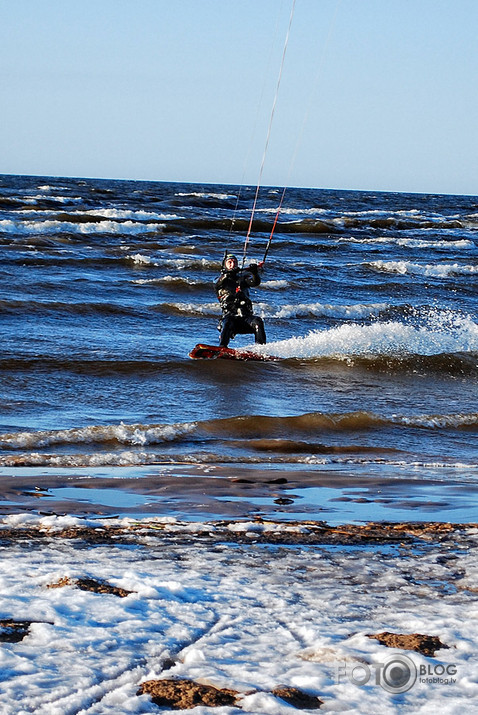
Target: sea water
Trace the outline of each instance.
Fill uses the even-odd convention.
[[[165,478],[164,465],[169,465],[178,498],[192,485],[190,467],[196,467],[205,494],[210,485],[242,479],[245,490],[260,486],[246,511],[293,519],[313,512],[340,521],[340,501],[329,502],[328,489],[341,489],[345,499],[369,498],[342,518],[363,521],[396,511],[396,518],[431,518],[425,504],[439,504],[440,519],[477,521],[478,439],[478,197],[288,188],[260,284],[252,293],[256,313],[265,320],[268,344],[259,350],[282,359],[272,362],[192,361],[187,353],[198,342],[217,344],[220,310],[213,287],[226,249],[241,258],[256,187],[38,177],[0,176],[0,318],[1,323],[0,480],[4,514],[15,502],[31,510],[55,511],[53,490],[86,485],[100,489],[105,470],[113,470],[118,490],[134,466],[135,490]],[[261,188],[245,263],[262,261],[280,197],[279,188]],[[157,485],[153,502],[156,513],[167,514],[171,504]],[[252,346],[252,336],[238,336],[230,347]],[[211,509],[215,514],[228,495],[226,487]],[[118,497],[116,513],[127,511],[124,496]],[[262,492],[277,478],[273,499]],[[20,486],[15,496],[11,481],[18,477]],[[27,490],[40,483],[36,499]],[[135,513],[141,500],[131,498]]]

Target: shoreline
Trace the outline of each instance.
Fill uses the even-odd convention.
[[[442,522],[372,522],[363,525],[351,524],[331,525],[323,521],[286,522],[257,518],[253,521],[228,519],[202,522],[182,522],[172,517],[155,517],[138,520],[126,517],[120,518],[114,517],[95,519],[80,516],[34,515],[26,513],[19,513],[5,517],[0,517],[0,543],[5,548],[17,541],[28,540],[39,543],[52,539],[62,539],[84,542],[84,546],[145,543],[150,539],[187,545],[196,541],[207,547],[218,543],[235,544],[259,544],[289,546],[363,546],[386,545],[406,547],[439,545],[452,540],[466,545],[469,539],[478,535],[478,522],[458,524]]]
[[[289,522],[305,520],[325,521],[332,525],[377,522],[421,522],[474,523],[478,510],[478,486],[450,478],[420,479],[410,470],[402,475],[399,470],[391,477],[381,472],[357,473],[353,466],[294,468],[272,465],[256,466],[237,464],[174,464],[125,467],[69,468],[1,468],[0,473],[0,516],[24,511],[44,515],[62,515],[69,514],[87,517],[131,516],[138,519],[161,516],[196,522],[224,519],[247,519],[258,518]]]
[[[477,655],[478,531],[473,484],[379,473],[357,474],[353,468],[281,468],[276,465],[199,465],[177,464],[102,468],[2,468],[0,474],[0,652],[5,667],[0,706],[5,715],[15,715],[20,710],[41,715],[193,712],[197,715],[289,714],[316,710],[391,715],[436,711],[448,715],[469,707],[478,697],[478,683],[472,672]],[[404,684],[392,680],[397,669]]]

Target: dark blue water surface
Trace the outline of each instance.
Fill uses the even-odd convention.
[[[269,468],[350,469],[358,478],[372,469],[377,473],[474,485],[478,476],[478,197],[288,189],[268,257],[262,285],[253,294],[256,312],[264,318],[268,337],[267,352],[282,359],[275,362],[191,361],[187,353],[198,341],[217,345],[219,309],[213,288],[225,248],[241,256],[256,187],[35,177],[0,176],[0,316],[1,334],[0,467],[93,468],[149,464],[252,465]],[[261,188],[246,261],[262,259],[280,197],[280,189]],[[250,346],[251,336],[238,336],[231,346]]]

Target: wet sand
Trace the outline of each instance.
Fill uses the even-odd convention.
[[[463,523],[476,521],[478,501],[478,487],[472,484],[456,483],[452,480],[421,480],[416,477],[397,476],[391,479],[382,475],[356,476],[353,470],[329,470],[249,467],[242,465],[199,465],[174,464],[158,466],[87,469],[4,468],[0,473],[0,516],[22,511],[40,514],[70,514],[89,516],[111,516],[120,515],[136,517],[167,516],[193,521],[227,518],[264,518],[285,521],[324,520],[331,524],[362,523],[373,521],[437,521]]]

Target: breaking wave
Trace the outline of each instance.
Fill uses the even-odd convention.
[[[274,318],[309,317],[329,317],[341,319],[361,319],[379,315],[383,311],[387,309],[388,305],[384,303],[367,305],[363,304],[349,305],[336,305],[318,303],[314,303],[291,305],[285,305],[278,309],[265,309],[264,314]]]
[[[150,211],[138,210],[130,210],[111,208],[102,208],[104,209],[99,209],[84,211],[76,211],[69,214],[70,217],[78,216],[80,218],[92,216],[99,217],[100,220],[109,219],[130,219],[136,221],[148,221],[150,220],[161,221],[178,219],[182,218],[176,214],[166,213],[159,213]]]
[[[174,195],[185,198],[200,198],[224,200],[236,199],[238,195],[234,194],[219,193],[209,192],[178,192]]]
[[[263,463],[318,464],[389,464],[418,466],[416,460],[411,462],[401,450],[390,447],[390,431],[395,429],[444,431],[459,430],[478,432],[478,413],[463,414],[397,415],[384,416],[368,412],[354,412],[340,414],[312,413],[283,417],[270,417],[262,415],[248,415],[177,424],[126,424],[82,427],[63,430],[23,431],[0,434],[0,446],[4,453],[0,457],[0,466],[126,466],[134,464],[175,463],[209,464],[231,463],[258,464]],[[383,446],[373,446],[362,444],[331,445],[316,441],[318,434],[323,438],[328,434],[379,433],[384,430],[388,433],[383,436]],[[443,460],[434,462],[433,466],[466,468],[470,465]],[[44,451],[52,447],[60,448],[61,452],[54,454]],[[184,451],[172,452],[168,445],[175,445]],[[162,445],[161,452],[153,448],[157,445]],[[194,452],[193,445],[200,448]],[[241,454],[245,450],[250,454]]]
[[[167,275],[159,278],[141,279],[132,280],[131,283],[138,285],[158,285],[180,291],[188,291],[210,287],[210,282],[203,281],[178,275],[176,276]]]
[[[117,452],[79,453],[72,454],[42,453],[38,452],[18,455],[0,455],[0,467],[44,467],[67,468],[122,467],[154,465],[224,465],[228,464],[235,465],[239,462],[243,465],[303,465],[307,467],[334,465],[346,465],[361,466],[382,465],[411,468],[415,470],[431,469],[458,470],[467,474],[459,474],[462,481],[474,481],[474,474],[478,469],[477,465],[464,462],[432,461],[415,460],[411,461],[391,458],[367,456],[345,456],[293,455],[253,456],[237,458],[236,456],[200,452],[186,455],[169,455],[162,453],[125,450]],[[427,478],[421,475],[420,479]]]
[[[152,223],[144,223],[130,220],[120,221],[98,219],[94,221],[92,216],[89,220],[73,220],[70,213],[67,221],[52,220],[36,221],[24,221],[20,223],[9,219],[0,220],[0,233],[6,233],[27,235],[32,234],[43,234],[73,233],[86,234],[102,233],[109,234],[124,234],[135,235],[147,232],[160,232],[166,225],[160,222]]]
[[[321,331],[314,330],[304,337],[296,337],[286,340],[270,343],[266,346],[255,346],[256,351],[284,358],[317,358],[330,357],[344,359],[357,356],[363,357],[384,356],[397,357],[451,355],[467,352],[473,359],[478,352],[478,326],[470,316],[461,316],[455,313],[436,312],[430,311],[421,324],[415,325],[396,321],[376,322],[369,325],[347,324]]]
[[[338,243],[350,243],[376,245],[390,244],[408,248],[427,249],[466,249],[475,247],[475,243],[469,239],[449,240],[419,239],[390,237],[366,237],[362,238],[352,237],[342,237],[338,239]]]
[[[129,445],[141,447],[175,441],[206,440],[211,438],[232,439],[252,439],[286,437],[291,441],[291,436],[316,436],[321,433],[348,432],[379,430],[385,427],[397,427],[478,431],[478,413],[441,415],[408,415],[393,414],[386,416],[363,411],[344,413],[309,413],[284,417],[257,415],[249,415],[173,424],[136,424],[100,425],[62,430],[23,431],[0,434],[0,449],[36,449],[61,445]],[[321,448],[322,452],[341,451],[335,448]],[[302,444],[297,448],[288,451],[304,451],[306,447]],[[308,445],[309,452],[319,451],[312,445]],[[279,452],[283,445],[278,444]]]
[[[326,317],[340,319],[364,319],[377,316],[390,307],[384,303],[367,305],[363,304],[349,305],[337,305],[317,303],[308,303],[290,304],[279,307],[274,307],[264,302],[255,302],[255,312],[263,318],[278,319]],[[221,314],[219,303],[162,303],[159,309],[172,314],[181,314],[215,316]]]
[[[261,282],[261,289],[267,288],[270,289],[279,290],[285,288],[289,286],[288,280],[267,280]]]
[[[156,309],[170,315],[178,315],[203,316],[216,317],[221,315],[221,309],[219,303],[206,303],[202,304],[186,303],[160,303]]]
[[[74,445],[83,444],[96,445],[113,444],[122,445],[126,444],[139,446],[147,444],[154,444],[176,440],[194,431],[197,423],[184,423],[176,425],[169,425],[165,424],[151,425],[134,424],[128,425],[122,423],[118,425],[92,426],[62,430],[46,430],[35,432],[28,431],[0,434],[0,449],[35,449],[47,447],[54,445]]]
[[[441,278],[452,277],[467,275],[478,275],[478,265],[465,265],[456,263],[452,264],[432,264],[422,265],[406,261],[387,261],[379,260],[363,264],[375,271],[405,275],[421,275],[429,277],[437,277]]]
[[[160,267],[164,266],[181,271],[186,269],[199,270],[220,270],[220,263],[203,258],[155,258],[139,253],[127,255],[125,258],[127,261],[139,266],[145,266]]]

